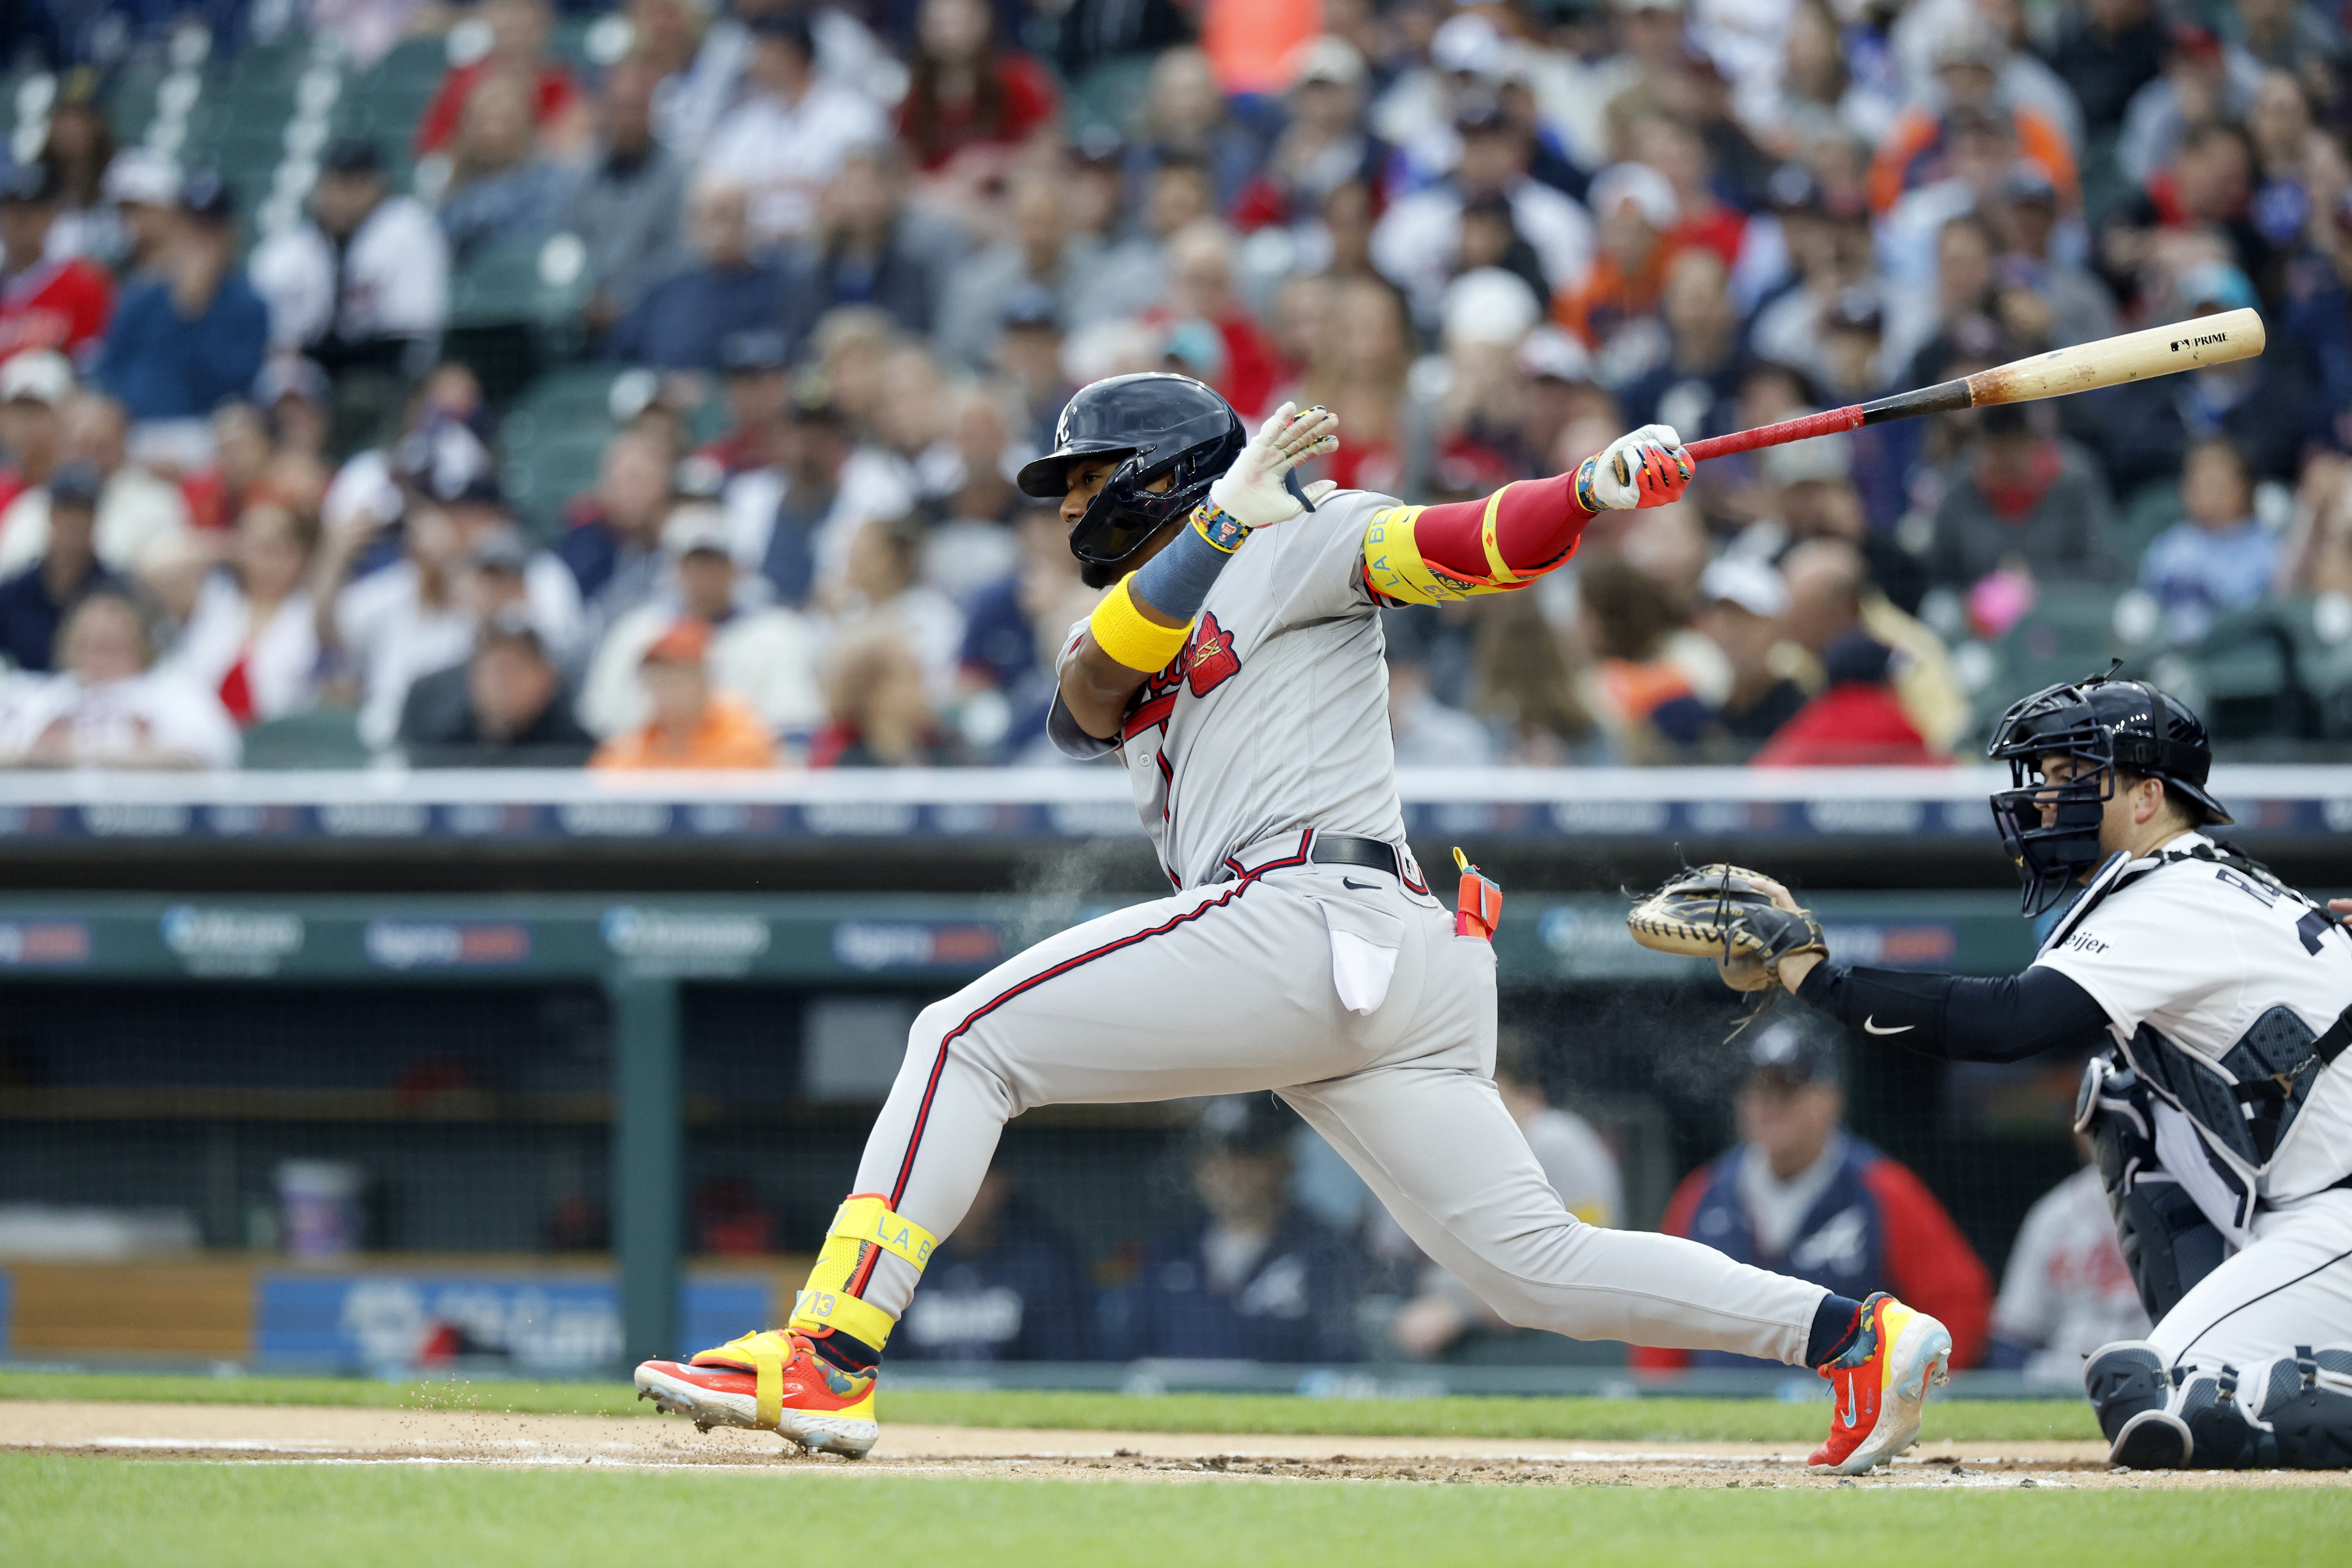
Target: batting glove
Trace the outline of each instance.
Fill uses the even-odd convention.
[[[1651,424],[1623,436],[1578,467],[1575,488],[1578,501],[1587,512],[1654,507],[1681,499],[1696,468],[1673,427]]]
[[[1231,467],[1211,486],[1208,500],[1244,530],[1268,526],[1299,515],[1304,509],[1285,486],[1286,477],[1300,464],[1337,449],[1337,416],[1319,405],[1300,412],[1286,401],[1269,416]],[[1318,500],[1339,487],[1328,479],[1306,488],[1309,500]]]

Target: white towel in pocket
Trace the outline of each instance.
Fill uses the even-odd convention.
[[[1332,897],[1310,896],[1324,914],[1331,956],[1333,984],[1342,1005],[1359,1015],[1370,1016],[1382,1005],[1390,986],[1404,931],[1402,919],[1357,900]]]

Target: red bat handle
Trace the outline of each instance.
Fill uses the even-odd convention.
[[[1737,433],[1685,443],[1685,450],[1696,461],[1785,444],[1830,433],[1847,431],[1861,427],[1865,421],[1863,405],[1851,405]]]

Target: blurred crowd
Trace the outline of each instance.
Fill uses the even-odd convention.
[[[2008,699],[1969,658],[2065,593],[2127,600],[2152,646],[2189,648],[2249,606],[2352,595],[2352,85],[2336,11],[2294,0],[1350,0],[1273,7],[1240,0],[633,0],[618,8],[535,0],[310,0],[289,23],[337,40],[355,75],[420,31],[446,33],[446,74],[404,141],[343,132],[321,144],[299,216],[263,226],[216,173],[111,137],[105,60],[64,71],[0,185],[0,765],[222,766],[303,735],[425,765],[866,766],[1043,761],[1053,649],[1089,605],[1055,517],[1013,485],[1074,387],[1108,374],[1170,367],[1210,382],[1250,418],[1289,398],[1338,411],[1343,445],[1320,476],[1422,502],[1565,470],[1627,428],[1658,420],[1693,439],[1925,384],[2109,332],[2255,305],[2271,325],[2262,359],[2084,396],[1895,425],[1708,463],[1685,502],[1595,521],[1573,561],[1530,593],[1389,616],[1392,725],[1403,763],[1938,763]],[[614,374],[585,422],[607,432],[593,483],[541,516],[508,494],[517,394],[453,351],[452,300],[516,254],[582,279],[576,354]],[[556,48],[565,24],[612,9],[594,60]],[[84,35],[31,26],[15,47],[72,56]],[[250,18],[219,4],[205,11],[225,52]],[[118,38],[162,8],[120,5]]]

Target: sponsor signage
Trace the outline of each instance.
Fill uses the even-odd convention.
[[[1004,939],[1001,929],[990,923],[906,921],[859,921],[837,922],[833,931],[834,957],[845,967],[864,972],[912,968],[985,969],[1003,955]]]
[[[606,947],[640,973],[686,975],[741,973],[771,946],[771,930],[765,918],[749,913],[650,909],[617,905],[604,912],[600,927]]]
[[[532,950],[530,929],[520,923],[379,920],[370,922],[363,934],[363,948],[370,962],[379,967],[397,971],[428,968],[510,965],[527,962]]]
[[[89,925],[77,921],[0,921],[0,967],[79,966],[89,962],[92,945]]]
[[[619,1294],[608,1279],[482,1275],[265,1274],[257,1289],[254,1352],[262,1361],[328,1370],[404,1373],[452,1363],[506,1363],[520,1373],[583,1374],[608,1371],[622,1354]],[[719,1342],[774,1316],[773,1287],[760,1279],[688,1281],[679,1292],[683,1343]]]
[[[160,921],[160,934],[164,944],[192,973],[220,975],[265,975],[274,973],[285,959],[302,950],[306,930],[302,917],[295,913],[182,905],[168,909]]]

